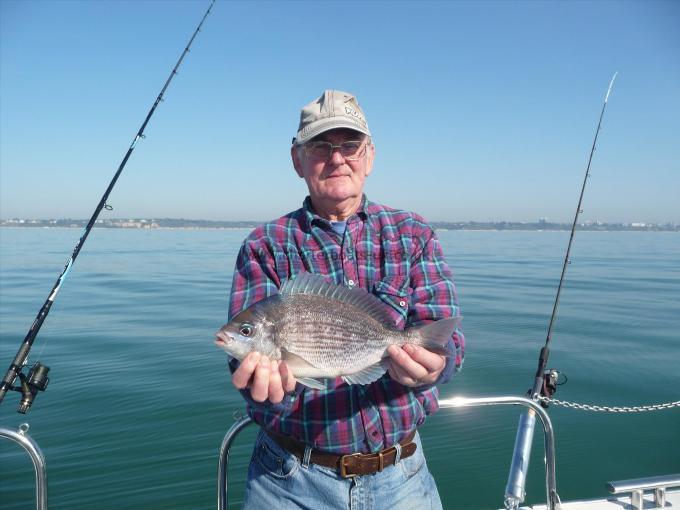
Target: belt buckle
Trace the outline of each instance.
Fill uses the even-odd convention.
[[[359,453],[352,453],[354,454],[343,455],[340,459],[339,464],[340,462],[340,476],[343,478],[351,478],[359,475],[352,473],[347,473],[345,462],[345,459],[352,457],[359,457],[363,454]]]

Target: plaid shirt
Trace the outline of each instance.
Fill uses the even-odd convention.
[[[444,260],[440,244],[432,229],[416,214],[389,208],[363,199],[357,213],[348,218],[345,235],[336,234],[329,221],[314,213],[308,196],[302,208],[254,230],[245,240],[239,252],[232,284],[229,319],[249,306],[277,292],[283,281],[301,272],[325,275],[337,284],[363,287],[385,302],[399,329],[457,315],[459,308],[451,272]],[[347,385],[340,378],[327,380],[326,390],[310,389],[299,384],[294,395],[286,395],[280,404],[253,402],[248,391],[241,392],[246,400],[249,414],[262,427],[290,436],[320,450],[335,453],[374,452],[392,445],[406,436],[438,409],[438,391],[436,386],[406,387],[393,380],[387,373],[370,385]],[[447,382],[463,363],[464,335],[456,329],[449,344],[456,356],[449,359],[437,383]],[[229,364],[232,371],[239,365],[233,358]]]

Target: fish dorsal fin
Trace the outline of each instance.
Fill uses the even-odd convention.
[[[387,305],[378,298],[361,288],[351,288],[327,282],[322,276],[308,273],[301,273],[294,278],[285,281],[279,290],[280,294],[290,295],[299,294],[315,295],[332,299],[355,306],[386,326],[394,328],[395,320],[386,310]]]
[[[351,384],[366,385],[371,383],[380,378],[385,373],[386,369],[382,361],[364,368],[360,371],[353,374],[343,376],[342,378],[346,383]]]
[[[292,278],[285,281],[279,289],[279,293],[284,294],[305,294],[326,295],[319,292],[327,286],[327,285],[332,286],[333,284],[328,283],[323,276],[304,272],[299,274]]]

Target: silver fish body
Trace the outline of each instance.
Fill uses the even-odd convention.
[[[385,371],[384,361],[388,356],[386,349],[391,345],[417,344],[440,354],[451,355],[446,345],[461,317],[455,317],[404,330],[397,329],[383,302],[362,289],[351,289],[326,282],[321,276],[305,273],[283,283],[279,293],[256,303],[237,315],[217,332],[216,344],[238,359],[243,359],[249,352],[257,351],[275,360],[284,360],[295,377],[302,383],[315,388],[325,387],[318,379],[323,378],[341,377],[349,384],[368,384],[382,376]]]

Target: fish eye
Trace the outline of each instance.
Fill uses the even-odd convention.
[[[240,334],[247,337],[251,336],[254,330],[253,326],[249,324],[243,324],[240,328],[239,333],[240,331]]]

